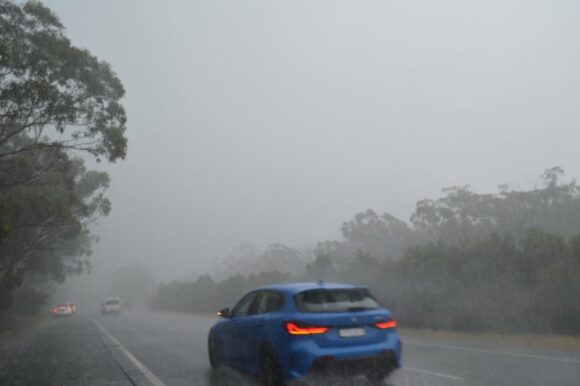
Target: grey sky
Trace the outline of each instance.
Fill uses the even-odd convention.
[[[580,5],[575,0],[419,1],[314,1],[250,1],[54,0],[45,2],[60,16],[72,41],[110,63],[128,90],[124,101],[129,117],[129,152],[127,160],[105,168],[113,179],[108,195],[113,200],[113,211],[95,231],[101,238],[92,261],[101,273],[138,260],[151,266],[159,279],[166,280],[209,267],[209,260],[223,255],[239,242],[251,242],[261,247],[276,241],[294,246],[337,237],[340,224],[365,208],[391,212],[407,221],[418,199],[437,196],[443,186],[470,184],[476,191],[495,191],[497,184],[506,183],[526,188],[548,167],[561,165],[570,177],[580,176],[578,145],[580,138]]]

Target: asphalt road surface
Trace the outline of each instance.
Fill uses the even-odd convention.
[[[117,317],[85,314],[80,313],[74,316],[48,320],[24,332],[0,340],[0,385],[147,385],[258,386],[257,380],[225,367],[215,372],[210,370],[206,350],[207,331],[216,320],[211,317],[158,313],[127,312]],[[400,369],[386,381],[384,385],[409,386],[473,385],[478,386],[537,386],[580,385],[580,352],[563,352],[486,344],[478,344],[434,338],[423,338],[404,336],[404,369]],[[369,386],[364,377],[345,379],[308,380],[307,385],[336,385]]]

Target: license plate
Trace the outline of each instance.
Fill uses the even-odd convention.
[[[354,337],[364,336],[365,334],[365,329],[363,328],[349,328],[347,329],[339,329],[339,336],[347,338]]]

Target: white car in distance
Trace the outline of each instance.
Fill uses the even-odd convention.
[[[101,310],[102,315],[111,314],[115,315],[119,315],[121,311],[121,302],[119,298],[109,298],[105,300],[105,301],[102,305],[102,312]]]

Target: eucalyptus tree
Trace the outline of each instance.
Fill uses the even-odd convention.
[[[87,268],[92,238],[88,226],[100,216],[109,213],[111,203],[103,196],[110,180],[105,173],[86,170],[82,158],[83,154],[102,160],[114,162],[125,157],[127,149],[126,128],[126,114],[120,101],[124,94],[124,89],[119,79],[107,63],[99,60],[87,50],[75,47],[65,35],[63,26],[57,16],[39,2],[31,1],[21,4],[0,0],[0,295],[0,306],[7,304],[11,291],[22,284],[28,274],[43,275],[61,281],[68,273],[79,272]]]

